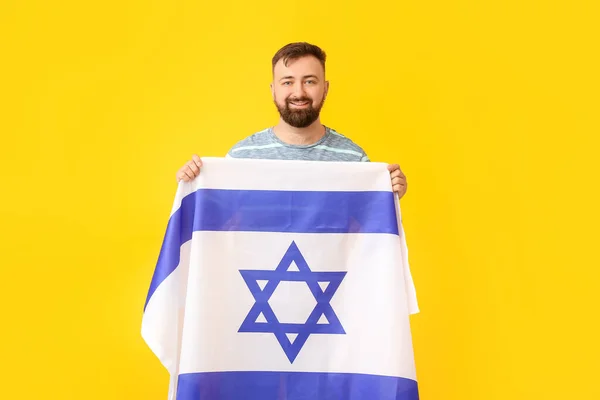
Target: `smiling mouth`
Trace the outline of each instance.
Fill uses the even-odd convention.
[[[308,101],[291,101],[290,104],[295,106],[298,107],[302,107],[307,106],[311,103]]]

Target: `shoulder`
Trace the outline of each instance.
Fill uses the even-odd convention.
[[[348,137],[340,133],[334,129],[327,127],[329,134],[327,139],[327,143],[323,143],[333,149],[334,149],[348,153],[357,156],[359,161],[370,161],[366,153],[363,148]]]
[[[227,157],[238,157],[241,153],[249,151],[258,149],[271,147],[278,144],[273,140],[272,136],[269,131],[269,128],[267,128],[251,135],[239,141],[231,147],[227,154]]]

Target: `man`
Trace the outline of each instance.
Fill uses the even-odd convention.
[[[273,81],[271,85],[272,96],[280,115],[278,124],[255,134],[235,144],[228,153],[226,157],[241,158],[292,160],[369,162],[369,160],[363,149],[347,138],[321,123],[320,112],[328,93],[329,83],[325,78],[325,68],[326,54],[317,46],[303,42],[289,44],[280,49],[272,59],[273,71]],[[407,179],[397,164],[392,164],[387,166],[391,177],[393,190],[401,199],[407,191]],[[177,180],[191,181],[199,174],[203,163],[196,154],[176,174]]]

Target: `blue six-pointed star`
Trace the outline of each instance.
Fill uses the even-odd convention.
[[[295,242],[292,242],[279,264],[275,270],[239,270],[242,276],[255,299],[255,303],[244,320],[238,332],[273,333],[278,341],[290,362],[292,364],[311,334],[346,334],[330,303],[332,298],[347,272],[312,272]],[[306,282],[317,303],[314,309],[304,324],[279,322],[268,301],[281,281],[296,282]],[[292,343],[285,334],[298,334]],[[293,262],[298,266],[298,271],[288,271]],[[257,281],[268,281],[262,290]],[[262,313],[266,322],[257,322],[257,319]],[[329,323],[318,323],[322,316],[326,318]],[[323,291],[319,283],[328,283]]]

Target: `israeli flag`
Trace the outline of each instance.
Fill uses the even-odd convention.
[[[398,198],[393,194],[387,164],[223,159],[206,157],[200,176],[190,183],[180,183],[145,305],[142,323],[142,337],[170,373],[169,400],[415,400],[419,399],[409,319],[409,315],[419,311],[410,272]]]

